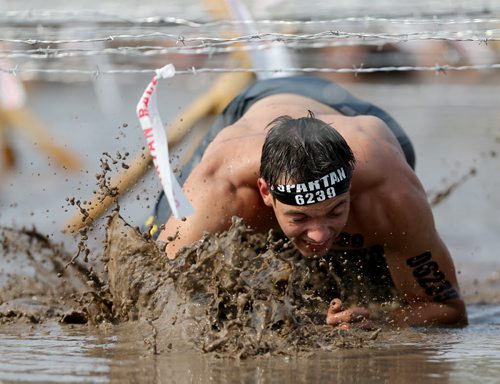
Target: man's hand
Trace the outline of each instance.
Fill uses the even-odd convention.
[[[365,321],[369,318],[369,312],[365,308],[359,307],[351,307],[346,309],[342,304],[342,300],[336,298],[331,301],[328,311],[327,310],[326,323],[329,325],[336,326],[340,326],[341,329],[350,329],[351,325],[349,324],[353,323]]]

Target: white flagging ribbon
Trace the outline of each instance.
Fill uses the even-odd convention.
[[[17,77],[11,74],[3,72],[0,72],[0,109],[4,109],[9,110],[22,108],[26,103],[26,95],[23,84],[21,82]]]
[[[188,216],[192,214],[194,210],[184,193],[174,174],[170,165],[167,139],[165,131],[157,106],[157,100],[156,91],[158,84],[160,78],[169,78],[175,76],[175,68],[171,63],[161,68],[156,70],[156,74],[148,85],[137,106],[136,112],[143,130],[154,164],[173,214],[178,218]]]

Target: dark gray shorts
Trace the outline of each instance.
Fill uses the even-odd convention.
[[[380,108],[368,102],[359,99],[350,94],[347,90],[340,86],[327,80],[310,76],[294,76],[273,78],[256,81],[230,102],[223,112],[217,117],[192,160],[183,168],[182,174],[187,176],[201,157],[207,146],[222,129],[233,124],[242,117],[247,110],[256,102],[269,96],[284,93],[296,94],[308,97],[330,106],[346,116],[369,115],[375,116],[383,120],[395,135],[403,150],[409,165],[413,168],[415,167],[415,153],[412,143],[401,127],[390,115]],[[157,202],[153,215],[153,222],[161,224],[166,222],[170,214],[170,209],[163,192]],[[148,222],[151,226],[151,216]]]

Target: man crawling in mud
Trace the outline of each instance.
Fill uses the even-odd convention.
[[[231,102],[216,122],[201,161],[190,173],[184,185],[185,192],[195,209],[195,214],[182,220],[170,217],[158,239],[167,242],[166,255],[174,259],[177,251],[201,238],[204,232],[218,233],[228,229],[234,216],[240,217],[256,231],[280,230],[305,257],[323,257],[330,251],[347,251],[381,246],[387,266],[398,293],[404,304],[390,313],[389,323],[399,325],[465,325],[467,321],[465,306],[460,294],[454,266],[448,250],[436,230],[431,209],[424,190],[414,171],[415,157],[411,142],[398,124],[380,108],[355,98],[342,88],[326,80],[305,76],[258,80]],[[360,306],[347,307],[338,299],[333,299],[326,316],[326,323],[335,326],[362,321],[370,317],[369,310]]]

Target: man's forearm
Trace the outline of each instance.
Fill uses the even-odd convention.
[[[404,325],[416,326],[435,325],[451,325],[464,326],[468,324],[467,315],[464,302],[458,299],[456,300],[450,300],[444,303],[434,302],[417,302],[404,305],[390,313],[389,321],[395,326]]]

